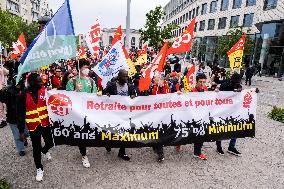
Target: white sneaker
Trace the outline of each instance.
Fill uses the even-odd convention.
[[[90,164],[87,156],[83,156],[82,159],[82,163],[84,167],[89,168],[90,166]]]
[[[45,154],[42,153],[42,155],[43,155],[45,159],[50,160],[52,159],[51,154],[48,152]]]
[[[36,180],[38,181],[42,181],[43,179],[43,175],[44,171],[40,168],[38,169],[37,170]]]

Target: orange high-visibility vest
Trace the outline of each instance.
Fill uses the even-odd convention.
[[[38,103],[36,104],[33,99],[30,93],[28,91],[26,94],[26,114],[25,119],[26,125],[29,131],[35,131],[38,126],[41,125],[42,127],[46,127],[49,126],[49,120],[46,102],[45,97],[45,89],[44,87],[38,91]]]

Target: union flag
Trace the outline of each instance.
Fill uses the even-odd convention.
[[[189,51],[191,46],[194,35],[194,29],[196,21],[196,18],[193,18],[193,19],[187,28],[175,41],[172,46],[168,51],[168,54],[180,53],[187,52]]]
[[[164,46],[161,50],[157,56],[153,61],[146,69],[142,74],[139,81],[139,89],[141,92],[149,89],[153,76],[154,78],[155,72],[163,72],[166,58],[167,57],[168,43],[167,41]]]
[[[229,58],[230,63],[230,67],[232,70],[236,69],[240,69],[242,66],[242,62],[244,47],[245,42],[246,38],[246,33],[244,33],[242,37],[239,40],[227,53],[227,54]]]
[[[14,59],[21,55],[25,52],[27,48],[25,39],[24,34],[23,32],[22,32],[17,41],[13,43],[13,48],[14,48],[10,56],[13,60]]]
[[[121,41],[122,37],[122,31],[121,24],[117,29],[114,36],[112,43],[112,45],[113,47],[115,43],[119,41]]]
[[[142,48],[144,49],[141,49],[138,53],[138,57],[136,63],[136,65],[142,65],[147,63],[147,56],[148,46],[147,44]]]

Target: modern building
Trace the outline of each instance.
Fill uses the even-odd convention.
[[[34,21],[37,21],[39,17],[41,17],[45,15],[50,15],[52,14],[51,9],[50,9],[48,4],[48,0],[0,0],[0,7],[2,10],[6,10],[12,14],[12,15],[16,15],[22,17],[22,19],[28,23],[30,23]]]
[[[199,58],[203,61],[212,62],[217,56],[216,52],[218,43],[218,38],[221,36],[226,35],[229,30],[234,27],[239,26],[243,27],[245,31],[249,31],[248,36],[255,41],[254,49],[254,53],[245,56],[245,61],[252,62],[257,62],[261,63],[263,68],[269,72],[273,70],[279,75],[283,73],[284,61],[284,0],[171,0],[164,8],[165,15],[162,26],[166,26],[167,24],[174,23],[180,26],[180,28],[172,32],[174,36],[179,36],[189,24],[190,20],[195,16],[197,20],[196,26],[195,41],[198,44],[203,44],[206,53],[199,54]]]

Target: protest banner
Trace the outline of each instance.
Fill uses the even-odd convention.
[[[76,146],[81,145],[93,147],[124,147],[131,148],[153,146],[158,144],[167,146],[200,142],[221,140],[232,138],[255,137],[255,122],[257,102],[257,94],[248,89],[241,92],[212,92],[179,94],[173,94],[138,97],[134,99],[123,96],[99,97],[93,94],[51,90],[47,92],[47,102],[50,121],[51,122],[54,139],[56,145],[72,145]]]

